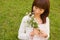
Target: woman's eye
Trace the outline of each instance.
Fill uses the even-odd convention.
[[[39,10],[42,11],[42,9]]]

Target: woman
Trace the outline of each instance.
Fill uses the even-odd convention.
[[[49,39],[50,28],[49,27],[50,25],[49,25],[49,18],[48,18],[48,15],[49,15],[49,8],[50,8],[50,3],[49,3],[49,0],[34,0],[32,6],[31,14],[27,15],[23,17],[18,33],[18,37],[20,40],[48,40]],[[34,21],[38,24],[38,29],[35,28],[31,26],[31,24],[29,24],[27,21],[30,21],[32,18],[31,17],[32,15],[34,15]],[[38,29],[40,29],[38,30]],[[40,31],[39,31],[40,30]]]

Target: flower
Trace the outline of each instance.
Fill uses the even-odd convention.
[[[34,15],[30,16],[28,16],[32,19],[26,22],[30,23],[28,24],[30,25],[34,28],[33,29],[34,34],[36,31],[39,32],[40,32],[40,28],[39,30],[37,22],[34,20]],[[28,15],[30,15],[29,13]],[[39,34],[39,33],[38,32],[38,34]]]
[[[33,28],[38,28],[38,24],[37,23],[34,19],[34,15],[32,15],[31,18],[30,23]]]

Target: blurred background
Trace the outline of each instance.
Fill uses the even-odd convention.
[[[33,0],[0,0],[0,40],[18,40],[18,36],[17,38],[18,34],[18,32],[20,25],[21,22],[24,15],[26,15],[26,11],[27,12],[31,11],[31,8]],[[50,16],[49,14],[50,22],[50,36],[49,40],[60,40],[60,0],[50,0]]]

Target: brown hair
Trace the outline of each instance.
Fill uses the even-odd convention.
[[[43,23],[46,23],[46,18],[49,14],[50,3],[49,0],[34,0],[32,5],[31,16],[33,13],[32,14],[33,10],[33,6],[35,6],[41,8],[45,10],[43,13],[43,14],[40,15],[41,18]]]

